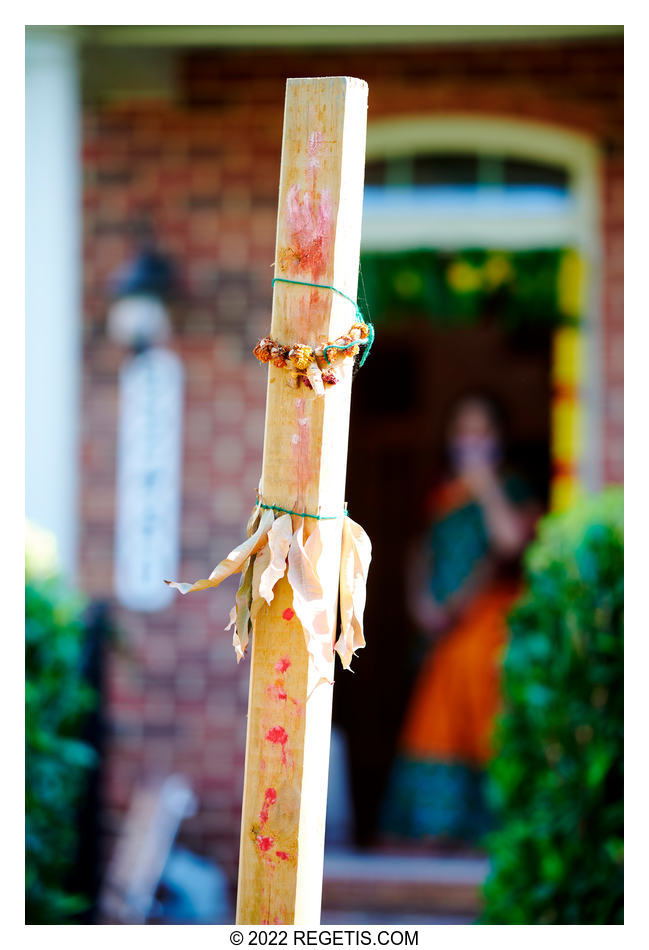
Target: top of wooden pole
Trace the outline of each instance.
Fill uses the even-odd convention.
[[[274,276],[333,286],[355,300],[357,291],[365,156],[367,83],[351,77],[289,78],[286,92]],[[303,386],[296,392],[286,371],[270,366],[261,492],[267,501],[295,510],[340,512],[343,505],[352,360],[345,360],[339,384],[328,389],[325,397],[318,397]],[[324,344],[347,332],[356,319],[353,305],[332,291],[281,283],[274,284],[271,336],[282,343],[302,342],[312,346]],[[296,396],[304,400],[304,419],[300,426],[322,436],[306,453],[302,445],[302,466],[288,463],[297,458],[295,407]],[[325,404],[329,420],[337,420],[330,428],[325,421]]]

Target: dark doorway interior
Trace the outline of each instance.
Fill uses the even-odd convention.
[[[365,527],[374,544],[365,617],[366,647],[353,662],[354,674],[337,673],[333,716],[348,738],[358,844],[365,847],[374,841],[379,810],[406,705],[417,670],[413,648],[417,634],[406,611],[404,589],[404,561],[407,548],[421,521],[424,497],[440,473],[445,422],[455,400],[470,389],[489,391],[504,405],[508,418],[509,463],[528,481],[542,504],[546,503],[549,482],[550,328],[507,332],[493,316],[472,326],[439,327],[423,319],[380,329],[369,360],[356,378],[352,406],[347,491],[351,516]]]

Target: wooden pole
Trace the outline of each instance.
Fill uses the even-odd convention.
[[[306,648],[304,632],[292,608],[292,590],[285,575],[277,584],[272,604],[263,606],[253,621],[253,629],[240,854],[237,918],[239,924],[318,924],[320,919],[326,804],[333,684],[322,678]],[[350,77],[288,79],[286,93],[275,263],[275,277],[333,286],[355,300],[359,265],[367,101],[367,83]],[[339,514],[343,512],[351,386],[351,358],[335,363],[339,382],[320,395],[297,382],[288,369],[269,365],[261,496],[265,502],[298,512]],[[274,283],[271,337],[282,343],[325,344],[346,333],[356,320],[352,303],[330,290],[287,283]],[[322,538],[320,573],[334,640],[341,546],[342,518],[320,521],[304,518],[304,536],[318,527]],[[293,516],[294,530],[302,520]]]

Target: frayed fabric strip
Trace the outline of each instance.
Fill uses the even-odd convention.
[[[184,594],[217,586],[228,576],[240,572],[241,580],[227,630],[234,626],[233,643],[238,662],[246,655],[255,618],[261,609],[272,602],[276,583],[285,575],[293,593],[293,608],[304,630],[306,647],[320,676],[332,683],[335,651],[339,654],[343,667],[347,670],[356,651],[364,646],[363,615],[366,582],[371,556],[371,542],[361,526],[352,521],[347,514],[332,516],[311,516],[258,502],[248,523],[249,537],[216,566],[209,578],[192,583],[165,582]],[[319,521],[330,521],[344,517],[339,569],[341,628],[336,640],[334,612],[326,607],[320,569],[323,546]],[[304,517],[316,520],[306,539]],[[291,515],[302,519],[294,531]]]

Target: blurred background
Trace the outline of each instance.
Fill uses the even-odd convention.
[[[612,923],[621,921],[621,495],[623,468],[623,27],[589,26],[178,26],[31,27],[26,30],[27,287],[26,292],[27,688],[27,919],[33,923],[226,922],[234,918],[249,665],[237,664],[225,626],[237,583],[185,600],[160,585],[163,577],[201,578],[241,537],[261,471],[266,375],[250,351],[269,326],[285,80],[295,76],[351,74],[369,82],[366,180],[359,299],[378,329],[372,355],[354,383],[347,485],[349,509],[374,541],[365,621],[368,647],[336,685],[322,922]],[[521,536],[515,564],[527,543],[523,600],[510,619],[497,755],[468,761],[473,774],[491,771],[489,836],[426,822],[446,794],[458,803],[459,785],[435,786],[418,828],[400,826],[391,803],[416,709],[462,717],[462,703],[418,675],[436,642],[414,604],[410,551],[436,516],[459,399],[479,392],[509,467],[526,491],[514,501],[542,524]],[[384,518],[384,499],[394,499],[394,518]]]

